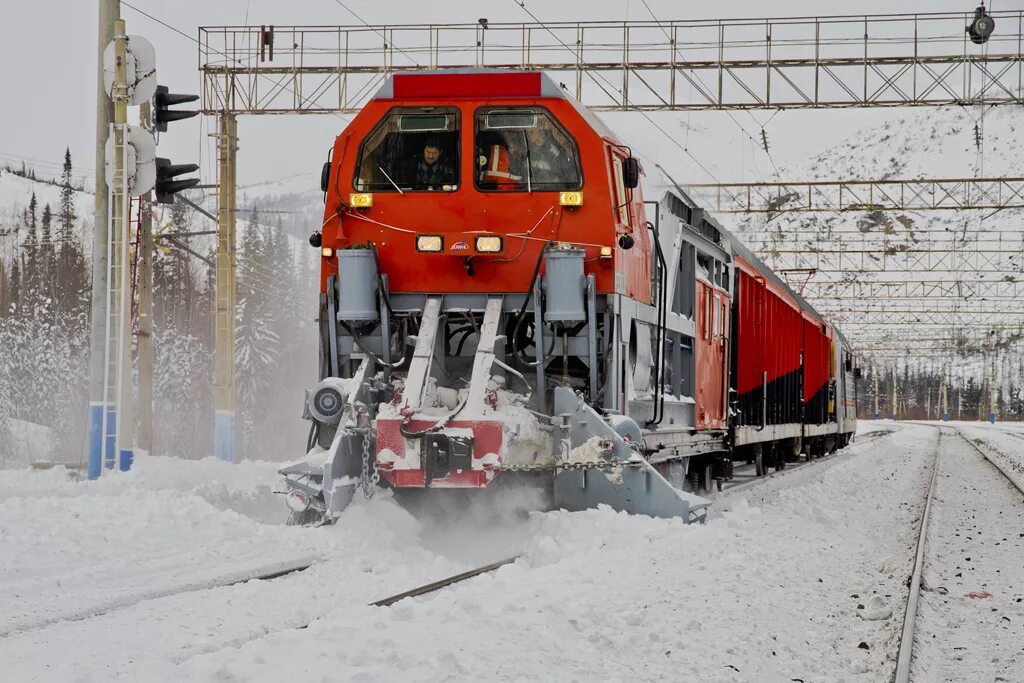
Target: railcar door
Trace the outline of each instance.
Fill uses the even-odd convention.
[[[726,362],[729,297],[727,293],[702,278],[697,279],[696,351],[697,378],[696,407],[696,428],[701,429],[724,429],[726,425],[726,404],[727,366]],[[702,256],[698,258],[700,274],[708,274],[712,280],[723,276],[715,270],[724,269],[725,265],[712,259]]]

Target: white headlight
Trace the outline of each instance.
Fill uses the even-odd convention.
[[[416,239],[416,249],[420,252],[439,252],[443,250],[443,237],[439,235],[418,235]]]
[[[476,251],[480,253],[501,253],[503,246],[503,240],[501,236],[478,236],[475,240]]]

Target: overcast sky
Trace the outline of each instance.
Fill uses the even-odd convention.
[[[92,170],[94,145],[97,0],[0,0],[0,18],[6,30],[0,45],[0,84],[4,102],[0,112],[0,161],[28,160],[42,171],[56,170],[66,145],[72,149],[78,171]],[[318,170],[326,150],[345,123],[335,116],[243,117],[240,121],[239,181],[247,183]],[[131,0],[131,4],[194,37],[199,25],[354,25],[360,22],[336,0]],[[688,145],[722,181],[763,179],[770,162],[745,135],[756,134],[773,112],[736,113],[733,119],[720,112],[652,114],[665,130],[684,136],[686,121],[695,134]],[[695,2],[646,0],[660,20],[776,16],[817,16],[859,13],[969,11],[977,3],[945,0],[861,0],[856,3],[819,0],[726,0]],[[863,127],[900,114],[898,110],[856,110],[832,111],[785,111],[766,124],[775,161],[782,167]],[[514,0],[423,2],[419,0],[343,0],[345,6],[369,24],[433,22],[438,23],[475,22],[481,16],[494,22],[531,20]],[[146,36],[156,46],[158,80],[177,92],[199,92],[196,43],[122,5],[129,32]],[[664,137],[636,112],[602,115],[624,140],[668,167],[683,182],[708,182],[708,175],[665,143]],[[651,19],[643,0],[561,0],[557,2],[526,0],[526,7],[543,21]],[[214,182],[213,144],[208,135],[214,120],[175,123],[160,141],[160,154],[180,163],[199,162],[205,182]],[[1024,0],[993,0],[995,10],[1024,8]]]

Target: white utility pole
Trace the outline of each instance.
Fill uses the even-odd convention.
[[[989,376],[990,398],[989,422],[994,424],[996,420],[997,408],[996,364],[996,360],[998,352],[994,347],[991,354],[991,359]]]
[[[941,403],[942,417],[943,421],[949,421],[948,390],[948,365],[944,365],[941,386]]]
[[[892,418],[894,421],[897,420],[897,381],[896,369],[894,365],[892,372],[892,384],[893,388],[892,395]]]
[[[874,419],[880,419],[880,409],[879,400],[880,396],[879,375],[879,370],[876,366],[873,373],[874,377]]]

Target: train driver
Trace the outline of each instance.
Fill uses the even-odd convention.
[[[454,181],[454,170],[445,157],[442,146],[438,138],[432,137],[425,140],[422,157],[417,164],[416,170],[415,187],[420,190],[441,190],[446,185],[452,185]]]

